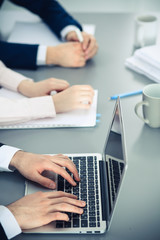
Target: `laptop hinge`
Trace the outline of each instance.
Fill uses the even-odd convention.
[[[103,161],[99,161],[100,175],[100,183],[101,193],[101,197],[102,213],[102,220],[107,221],[108,217],[108,203],[109,205],[107,198],[108,200],[108,193],[107,189],[108,187],[106,183],[107,183],[107,179],[105,179],[105,177],[108,178],[107,177],[104,171],[104,163]]]

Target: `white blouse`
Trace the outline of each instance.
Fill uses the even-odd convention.
[[[44,96],[42,97],[37,97],[15,100],[7,99],[9,98],[0,97],[0,125],[3,125],[19,123],[40,118],[51,117],[55,117],[56,115],[54,104],[51,96]],[[13,91],[17,91],[20,82],[27,79],[27,80],[34,81],[31,79],[29,79],[21,74],[18,73],[8,68],[0,61],[0,86],[1,86]]]

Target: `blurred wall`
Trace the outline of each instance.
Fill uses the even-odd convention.
[[[135,13],[154,12],[160,12],[160,0],[59,0],[59,1],[66,9],[67,10],[72,13],[81,12],[131,12]],[[12,3],[7,0],[5,0],[4,4],[2,6],[0,13],[0,38],[5,40],[6,39],[7,39],[9,35],[13,28],[15,22],[18,21],[39,21],[39,18],[28,11],[20,7],[18,7]]]
[[[134,12],[153,11],[160,11],[160,0],[59,0],[59,2],[63,4],[64,7],[68,10],[72,12]],[[18,9],[12,4],[8,2],[10,1],[5,1],[4,6],[3,4],[3,9],[9,9],[13,10]]]

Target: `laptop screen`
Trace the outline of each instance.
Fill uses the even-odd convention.
[[[106,183],[107,192],[108,198],[107,196],[108,220],[110,221],[114,209],[122,180],[123,177],[126,164],[125,152],[124,145],[124,136],[122,118],[120,104],[119,99],[118,99],[114,110],[113,117],[105,144],[103,156],[104,154],[104,166],[106,169],[107,179],[106,177],[107,185]]]
[[[120,110],[118,104],[116,104],[116,107],[114,111],[114,115],[113,118],[109,132],[105,147],[105,155],[111,155],[111,156],[119,159],[124,160],[123,154],[122,137],[122,127],[120,118],[121,116]]]

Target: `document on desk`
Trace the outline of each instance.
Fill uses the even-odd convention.
[[[125,66],[141,74],[146,76],[152,80],[156,82],[160,83],[160,59],[159,57],[160,47],[159,45],[155,45],[153,46],[149,46],[139,49],[135,51],[134,55],[126,59],[125,64]]]
[[[28,22],[16,22],[10,35],[8,39],[9,43],[10,42],[24,43],[33,44],[50,45],[55,46],[61,43],[63,42],[59,39],[57,37],[45,23],[41,22],[32,22],[34,23]],[[90,34],[94,35],[95,33],[95,25],[91,24],[84,24],[83,27],[84,31]]]
[[[9,125],[4,126],[0,126],[0,129],[20,129],[47,128],[51,128],[72,127],[94,127],[96,124],[97,101],[98,96],[98,92],[99,91],[95,90],[95,94],[93,100],[93,102],[90,108],[91,109],[83,110],[84,109],[75,110],[65,113],[61,113],[57,114],[55,118],[46,118],[29,121],[24,123]],[[19,99],[28,98],[16,92],[13,92],[4,88],[0,88],[0,97],[3,97],[11,99]]]

